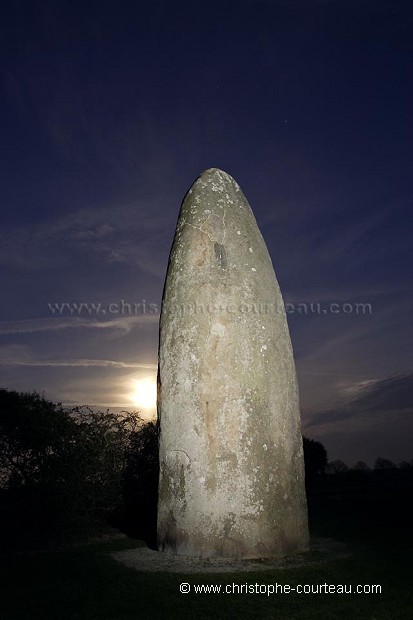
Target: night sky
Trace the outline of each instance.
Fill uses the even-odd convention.
[[[182,197],[205,168],[220,167],[236,178],[250,203],[267,244],[287,307],[299,383],[304,435],[323,441],[330,459],[342,459],[349,465],[360,459],[372,465],[378,455],[397,462],[413,459],[412,281],[413,3],[384,0],[291,0],[199,2],[77,2],[49,1],[2,3],[1,32],[1,74],[0,385],[11,389],[45,392],[47,398],[65,403],[134,409],[134,381],[156,377],[159,309],[168,258]],[[60,304],[95,304],[78,309]]]

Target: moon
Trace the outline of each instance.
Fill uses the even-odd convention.
[[[148,378],[144,379],[135,381],[135,386],[132,397],[134,404],[138,407],[145,409],[152,409],[156,407],[157,395],[157,388],[156,381]]]

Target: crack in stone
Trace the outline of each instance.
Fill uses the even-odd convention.
[[[192,463],[192,460],[187,453],[187,452],[181,449],[177,450],[169,450],[169,453],[181,453],[185,454],[189,461],[189,463]]]
[[[192,224],[184,220],[184,225],[187,225],[193,228],[197,229],[206,234],[212,242],[216,242],[222,245],[224,244],[226,231],[225,216],[225,209],[223,215],[219,215],[213,212],[209,213],[204,221],[199,225]],[[218,233],[218,221],[213,222],[212,217],[216,217],[219,221],[221,230]],[[210,231],[206,230],[205,227],[208,226],[208,222],[210,225]]]

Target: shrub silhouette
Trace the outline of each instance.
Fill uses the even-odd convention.
[[[4,534],[11,529],[28,533],[33,530],[45,533],[69,530],[73,527],[95,524],[112,511],[122,500],[122,484],[127,458],[131,445],[131,438],[139,423],[135,415],[126,412],[120,416],[107,412],[96,412],[86,407],[78,407],[68,411],[36,393],[20,393],[0,388],[0,488],[3,501],[0,517]]]
[[[115,513],[115,523],[129,534],[143,539],[150,547],[154,547],[156,542],[156,524],[159,466],[158,435],[158,426],[156,422],[139,420],[137,428],[131,433],[129,447],[126,456],[122,480],[123,503]]]

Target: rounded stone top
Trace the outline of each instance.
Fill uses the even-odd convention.
[[[191,189],[199,188],[200,187],[204,190],[209,187],[212,191],[217,192],[230,191],[231,186],[233,188],[238,192],[240,188],[234,178],[226,172],[218,168],[210,168],[203,171],[196,179]]]
[[[201,177],[204,174],[209,173],[213,173],[217,172],[225,174],[229,174],[224,171],[223,170],[216,167],[212,167],[205,170],[201,173]]]
[[[201,178],[205,176],[218,175],[222,175],[227,178],[232,179],[231,175],[221,169],[213,167],[207,169],[202,172],[199,178]]]

